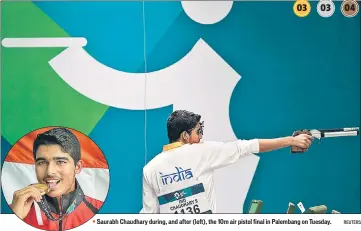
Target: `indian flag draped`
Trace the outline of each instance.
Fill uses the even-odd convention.
[[[20,139],[10,150],[5,159],[2,170],[1,180],[3,193],[8,204],[12,203],[13,194],[15,191],[37,182],[35,171],[33,152],[33,142],[38,134],[50,129],[50,127],[44,128],[29,133]],[[109,186],[109,171],[107,162],[100,148],[89,138],[85,135],[77,131],[70,129],[77,137],[81,146],[81,158],[83,161],[83,168],[80,174],[76,176],[85,194],[98,200],[104,201],[107,195]]]

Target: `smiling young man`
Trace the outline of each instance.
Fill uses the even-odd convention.
[[[239,140],[225,143],[221,142],[201,142],[203,132],[204,124],[201,120],[201,116],[191,112],[183,110],[179,110],[173,112],[168,119],[167,124],[169,143],[163,147],[163,151],[149,162],[143,169],[143,208],[140,213],[216,213],[216,204],[213,178],[214,170],[227,166],[235,162],[241,157],[259,153],[271,151],[290,146],[295,146],[299,148],[306,149],[312,144],[313,137],[303,134],[294,137],[292,136],[270,139]]]
[[[33,185],[28,186],[15,192],[11,206],[14,213],[21,219],[32,226],[41,229],[55,231],[61,231],[74,228],[86,222],[96,214],[102,205],[102,202],[85,195],[75,176],[81,172],[83,165],[81,158],[81,150],[79,141],[75,135],[69,130],[65,128],[54,128],[38,135],[33,144],[33,151],[35,162],[35,170],[38,183],[47,185],[47,191],[39,189]]]

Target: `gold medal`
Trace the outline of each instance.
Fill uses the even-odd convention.
[[[39,189],[39,191],[42,196],[46,194],[50,191],[50,189],[46,184],[42,184],[38,183],[36,184],[32,184],[32,186],[36,188],[38,191]]]
[[[293,10],[296,16],[297,15],[299,17],[304,17],[308,16],[311,10],[311,6],[309,2],[306,0],[298,0],[294,3],[293,8]]]

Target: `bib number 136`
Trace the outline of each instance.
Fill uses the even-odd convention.
[[[176,214],[183,214],[188,213],[195,214],[199,214],[200,212],[199,206],[196,203],[195,205],[186,207],[179,210],[177,210],[173,213]]]

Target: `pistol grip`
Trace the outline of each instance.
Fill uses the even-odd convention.
[[[307,149],[305,149],[295,146],[291,146],[291,153],[303,153],[307,151]],[[308,130],[298,130],[294,132],[292,136],[294,137],[301,134],[305,134],[312,135],[310,131]]]
[[[291,146],[291,153],[303,153],[308,150],[295,146]]]

